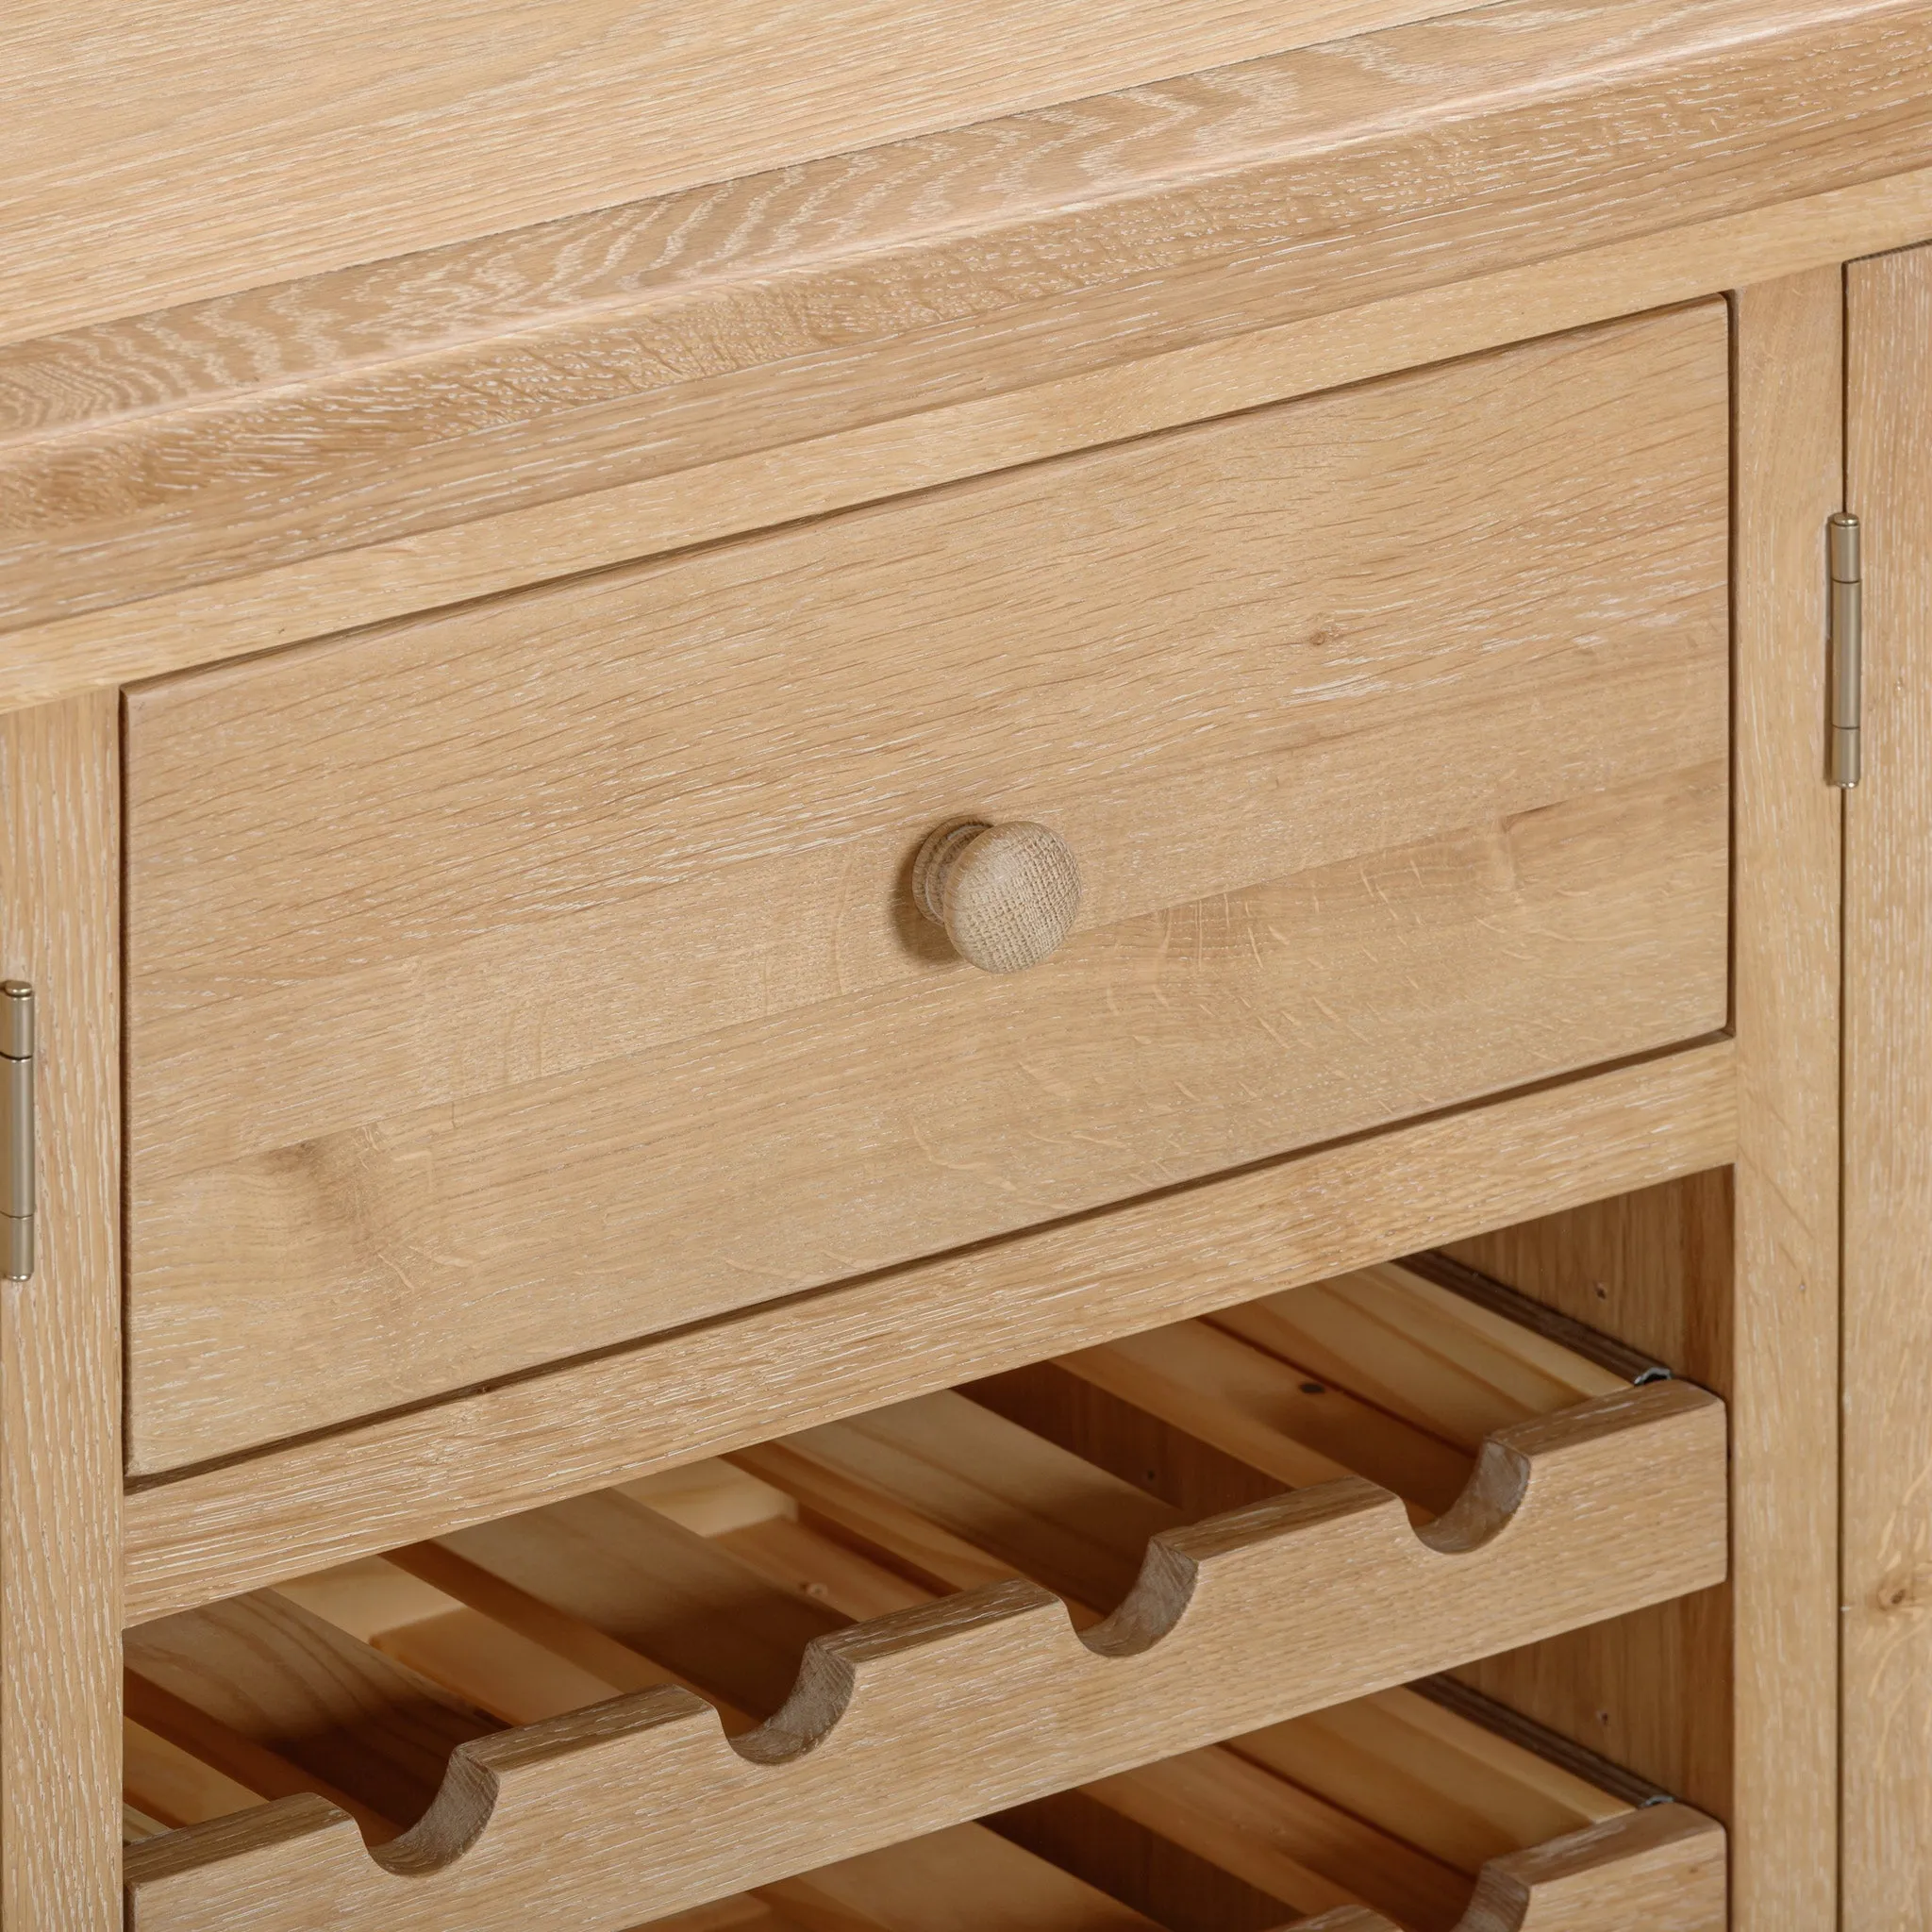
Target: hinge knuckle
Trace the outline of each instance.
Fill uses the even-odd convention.
[[[36,1183],[35,1111],[36,1020],[34,990],[26,981],[0,981],[0,1278],[16,1281],[29,1280],[35,1269],[35,1204]]]
[[[1857,784],[1861,775],[1862,579],[1861,527],[1857,517],[1840,511],[1828,520],[1829,629],[1828,779],[1833,785],[1848,789]]]

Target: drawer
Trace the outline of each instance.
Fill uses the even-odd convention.
[[[125,720],[129,1455],[137,1473],[181,1467],[1722,1027],[1727,1015],[1727,326],[1714,302],[1539,342],[132,690]],[[931,830],[962,818],[1047,825],[1076,863],[1083,894],[1065,943],[1024,972],[978,971],[914,905],[912,861]]]
[[[1271,1779],[1435,1848],[1310,1874],[1296,1860],[1251,1861],[1241,1879],[1289,1915],[1362,1903],[1410,1925],[1448,1925],[1485,1859],[1610,1819],[1529,1803],[1473,1819],[1459,1778],[1424,1804],[1414,1775],[1433,1760],[1398,1721],[1344,1710],[1424,1674],[1720,1582],[1726,1567],[1725,1432],[1718,1400],[1607,1346],[1451,1264],[1426,1257],[1354,1274],[487,1524],[129,1630],[130,1924],[135,1932],[268,1932],[325,1920],[341,1932],[437,1932],[455,1924],[610,1932],[1000,1811],[1008,1836],[1066,1854],[1092,1807],[1158,1834],[1183,1811],[1219,1821],[1293,1803]]]

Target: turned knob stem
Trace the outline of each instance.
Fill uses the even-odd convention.
[[[1066,841],[1046,826],[1025,822],[993,824],[981,821],[962,821],[940,827],[927,837],[915,860],[912,884],[915,902],[926,917],[944,927],[958,956],[985,971],[1008,974],[1032,966],[1058,949],[1070,934],[1079,906],[1081,886],[1077,863]]]

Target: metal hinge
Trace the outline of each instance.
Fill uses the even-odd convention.
[[[21,980],[0,981],[0,1077],[6,1085],[0,1099],[0,1245],[3,1278],[19,1282],[31,1278],[35,1264],[35,997],[32,986]]]
[[[1829,702],[1828,782],[1843,789],[1857,785],[1861,773],[1861,678],[1862,635],[1860,526],[1857,517],[1840,511],[1828,520],[1829,627]]]

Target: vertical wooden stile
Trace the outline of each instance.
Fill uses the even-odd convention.
[[[118,697],[108,691],[0,719],[0,974],[32,981],[37,991],[38,1263],[31,1278],[0,1289],[0,1924],[8,1932],[106,1932],[120,1925],[120,1428],[118,823]]]
[[[1925,986],[1932,960],[1932,247],[1852,263],[1847,272],[1847,508],[1861,518],[1865,552],[1864,778],[1848,799],[1846,827],[1846,987],[1842,1783],[1844,1820],[1841,1924],[1849,1929],[1932,1923],[1932,1407],[1924,1386],[1932,1341],[1932,1010]]]
[[[1732,1924],[1741,1932],[1831,1924],[1837,1859],[1837,1618],[1841,793],[1825,782],[1825,520],[1841,506],[1843,320],[1840,271],[1831,267],[1742,291],[1736,296],[1734,1023],[1740,1045],[1732,1368],[1734,1738]]]
[[[1726,1397],[1732,1415],[1732,1577],[1727,1589],[1557,1640],[1469,1674],[1485,1689],[1723,1817],[1732,1831],[1732,1924],[1738,1932],[1790,1932],[1834,1923],[1836,1884],[1840,935],[1842,794],[1825,782],[1825,519],[1841,506],[1843,321],[1840,270],[1832,267],[1745,289],[1734,295],[1735,754],[1733,1023],[1739,1048],[1739,1157],[1735,1168],[1618,1198],[1457,1246],[1464,1259],[1639,1347]],[[1847,1925],[1895,1922],[1849,1915]]]

